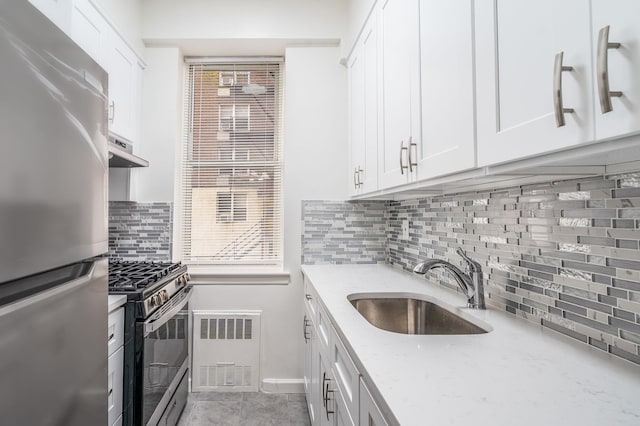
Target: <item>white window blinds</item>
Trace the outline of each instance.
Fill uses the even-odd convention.
[[[282,85],[280,63],[243,63],[229,64],[192,62],[188,64],[182,170],[182,258],[184,262],[232,265],[282,265],[282,178],[281,123]]]

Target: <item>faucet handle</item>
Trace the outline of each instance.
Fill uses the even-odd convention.
[[[456,252],[459,256],[463,258],[467,267],[470,271],[471,273],[480,272],[481,270],[481,266],[479,263],[467,256],[460,246],[456,250]]]

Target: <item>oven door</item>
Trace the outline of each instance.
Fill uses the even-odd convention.
[[[155,425],[166,407],[188,366],[188,304],[192,286],[188,286],[172,297],[162,308],[143,323],[143,342],[142,373],[141,377],[142,399],[138,406],[142,409],[142,425]]]

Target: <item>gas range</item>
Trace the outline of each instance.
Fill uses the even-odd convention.
[[[180,263],[156,262],[131,262],[109,261],[109,294],[120,294],[127,295],[127,301],[137,301],[136,318],[146,318],[165,304],[177,293],[185,287],[190,278],[187,270],[187,266]]]
[[[112,260],[109,264],[109,294],[127,295],[127,301],[124,306],[125,311],[124,371],[123,426],[176,425],[178,418],[186,403],[188,386],[189,357],[188,352],[188,325],[189,303],[192,287],[188,282],[190,278],[185,264],[162,262],[124,262]]]

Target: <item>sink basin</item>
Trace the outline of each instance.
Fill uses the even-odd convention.
[[[388,331],[405,334],[434,335],[461,335],[486,333],[489,331],[432,302],[409,297],[360,297],[356,295],[348,298],[352,305],[368,322],[378,328]]]

